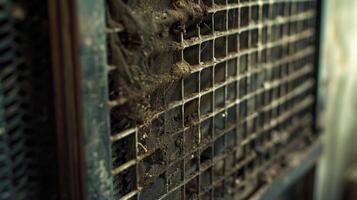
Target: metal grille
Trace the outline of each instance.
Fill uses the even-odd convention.
[[[49,53],[47,24],[46,19],[46,4],[43,0],[29,2],[20,0],[12,1],[0,1],[0,105],[0,119],[1,123],[0,138],[0,200],[15,199],[55,199],[55,160],[55,135],[53,129],[53,121],[49,113],[53,113],[51,93],[52,86]]]
[[[164,70],[180,66],[185,75],[158,86],[141,96],[135,96],[136,99],[146,99],[149,103],[144,105],[150,112],[141,121],[131,117],[125,109],[131,106],[130,101],[137,103],[127,90],[121,90],[124,77],[122,66],[113,65],[113,58],[116,51],[112,39],[115,34],[124,46],[121,50],[124,55],[130,56],[131,49],[126,45],[128,37],[134,40],[141,37],[132,33],[128,34],[125,20],[113,24],[113,4],[108,2],[108,21],[109,77],[112,135],[113,170],[115,198],[128,199],[234,199],[247,198],[277,174],[284,165],[285,157],[299,145],[313,136],[313,106],[315,99],[315,44],[317,3],[313,0],[199,0],[195,1],[172,1],[176,3],[187,4],[205,10],[199,20],[190,18],[182,24],[176,22],[172,24],[170,39],[176,42],[178,47],[172,52],[162,49],[157,50],[156,59],[150,67],[161,64],[161,70],[146,74],[159,79],[163,77],[156,75],[171,73]],[[124,7],[136,14],[140,13],[149,18],[171,14],[164,9],[172,9],[170,1],[150,1],[149,5],[138,1],[128,2]],[[166,65],[165,58],[172,56],[172,66]],[[136,81],[131,83],[134,93]],[[151,56],[144,57],[148,60],[153,60]]]
[[[8,199],[12,198],[21,199],[25,199],[25,193],[22,192],[28,181],[24,175],[27,166],[22,162],[25,160],[24,156],[25,143],[24,138],[23,127],[21,121],[23,114],[22,110],[20,107],[21,101],[17,96],[20,89],[18,79],[17,69],[20,64],[15,55],[18,50],[14,45],[15,39],[14,21],[9,12],[9,4],[5,2],[0,5],[1,20],[1,45],[0,49],[1,53],[0,61],[1,65],[0,71],[1,111],[1,120],[0,147],[0,195],[1,193],[0,199]]]

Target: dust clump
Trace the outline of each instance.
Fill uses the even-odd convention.
[[[107,25],[109,54],[108,58],[109,64],[116,74],[114,82],[115,97],[110,100],[117,102],[116,108],[112,110],[111,118],[115,120],[122,130],[135,126],[139,127],[138,144],[137,150],[139,155],[150,155],[139,163],[139,175],[146,178],[140,180],[140,186],[145,188],[154,188],[161,184],[160,178],[165,169],[165,165],[169,160],[173,160],[182,153],[183,137],[173,137],[165,135],[165,131],[177,129],[180,122],[177,112],[172,113],[172,116],[163,116],[161,112],[167,109],[168,105],[174,101],[182,101],[181,90],[181,80],[192,73],[193,66],[181,59],[182,54],[181,33],[185,34],[186,24],[199,23],[207,14],[207,9],[201,1],[181,0],[133,0],[126,3],[120,0],[107,0]],[[167,117],[170,121],[164,122]],[[164,131],[164,123],[167,126]]]

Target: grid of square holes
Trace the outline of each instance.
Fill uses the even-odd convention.
[[[112,115],[113,170],[115,197],[122,199],[238,199],[246,197],[262,185],[261,175],[274,163],[281,162],[284,153],[303,137],[312,133],[312,125],[315,81],[315,29],[317,2],[312,0],[201,0],[208,8],[208,14],[200,23],[187,26],[185,32],[181,34],[181,61],[189,63],[193,70],[190,76],[179,81],[173,92],[179,94],[169,104],[168,109],[161,112],[152,124],[152,135],[145,135],[139,127],[128,126],[125,130],[118,131],[115,127],[118,123]],[[147,137],[167,138],[154,145],[155,149],[148,149]],[[111,95],[115,94],[115,86],[110,81]]]

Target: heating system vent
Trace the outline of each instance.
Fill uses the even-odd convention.
[[[55,138],[52,115],[53,111],[52,99],[51,70],[47,24],[47,7],[46,2],[41,0],[30,1],[12,1],[2,0],[0,4],[0,107],[0,121],[1,125],[0,136],[0,200],[17,199],[55,199],[55,167],[56,163]]]
[[[148,0],[121,1],[117,0],[107,0],[107,21],[109,73],[109,96],[111,108],[111,131],[114,190],[114,199],[244,199],[252,195],[270,179],[274,178],[286,164],[289,153],[299,148],[307,148],[314,137],[314,110],[316,77],[316,37],[317,3],[313,0]]]
[[[14,22],[9,12],[9,4],[5,3],[2,3],[1,8],[1,51],[1,55],[0,60],[1,64],[0,73],[1,85],[0,83],[1,91],[1,127],[2,127],[0,135],[0,181],[1,179],[0,189],[1,199],[9,199],[14,196],[17,199],[25,199],[25,193],[21,193],[24,187],[28,184],[24,173],[26,169],[25,160],[25,138],[23,129],[22,118],[23,111],[20,106],[21,104],[21,100],[18,96],[20,88],[18,80],[19,76],[17,69],[20,64],[16,59],[16,54],[17,50],[14,44],[15,42],[14,31]]]
[[[0,0],[0,200],[53,199],[187,200],[192,199],[257,199],[296,163],[304,159],[295,155],[313,150],[319,140],[315,128],[315,110],[316,106],[319,17],[320,0],[76,0]]]

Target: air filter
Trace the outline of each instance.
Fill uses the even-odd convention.
[[[314,110],[316,83],[316,62],[317,2],[313,0],[152,0],[135,0],[131,1],[106,0],[107,20],[108,78],[111,131],[114,195],[114,199],[138,199],[142,200],[159,199],[245,199],[252,195],[273,178],[286,166],[286,158],[297,148],[307,148],[315,138],[314,127]]]
[[[260,194],[290,168],[293,161],[302,160],[295,154],[309,151],[317,144],[318,138],[315,128],[315,114],[317,74],[319,0],[52,0],[0,0],[0,200],[21,199],[118,199],[122,200],[187,199],[249,199]]]

